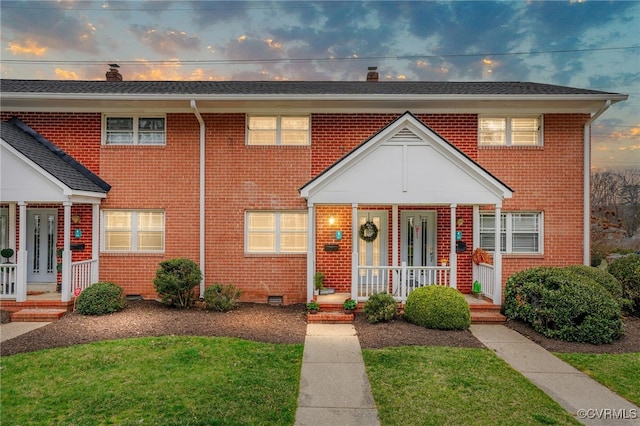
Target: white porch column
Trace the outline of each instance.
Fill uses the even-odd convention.
[[[393,205],[392,208],[392,266],[396,267],[399,266],[399,232],[398,205]]]
[[[91,271],[91,283],[95,283],[99,281],[99,258],[100,246],[99,248],[100,240],[100,226],[99,219],[100,221],[99,210],[99,204],[93,204],[92,207],[92,259],[95,263]]]
[[[457,265],[456,242],[456,204],[450,204],[450,215],[451,213],[450,222],[450,258],[449,260],[451,269],[450,274],[450,287],[457,288]]]
[[[16,302],[23,302],[27,300],[27,259],[28,253],[26,249],[27,245],[27,211],[25,202],[18,202],[19,210],[19,229],[18,244],[19,248],[17,257],[16,298]]]
[[[358,266],[359,261],[358,248],[358,204],[353,202],[352,207],[352,263],[351,296],[352,299],[357,300],[358,274]]]
[[[62,302],[67,302],[71,300],[71,259],[70,244],[71,222],[71,210],[72,202],[63,202],[64,210],[64,232],[62,260],[62,273],[61,298]]]
[[[493,265],[494,267],[494,282],[493,303],[496,305],[501,305],[502,295],[502,266],[501,243],[501,206],[496,204],[495,211],[495,240]]]
[[[315,209],[313,204],[308,204],[308,236],[307,265],[307,301],[312,300],[314,296],[314,290],[315,286],[314,281],[316,252],[315,245],[316,224]]]
[[[9,228],[8,241],[9,245],[8,247],[13,249],[15,253],[17,253],[16,240],[17,234],[16,229],[17,231],[16,214],[16,207],[17,207],[16,203],[9,203],[8,212],[8,222]]]

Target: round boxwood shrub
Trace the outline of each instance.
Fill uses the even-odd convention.
[[[203,296],[206,309],[222,312],[226,312],[235,308],[237,303],[237,301],[241,294],[241,290],[236,288],[233,284],[225,285],[215,283],[215,284],[206,288]]]
[[[608,268],[608,272],[615,277],[621,283],[623,296],[630,301],[628,312],[636,316],[640,316],[640,254],[631,254],[620,258],[611,263]]]
[[[101,315],[116,312],[122,310],[126,305],[123,288],[111,282],[97,282],[84,289],[77,298],[75,302],[76,310],[83,315]]]
[[[566,341],[573,341],[596,344],[608,343],[621,337],[624,332],[620,306],[607,290],[590,278],[565,268],[540,267],[521,271],[512,275],[506,282],[504,312],[507,317],[529,323],[535,330],[548,337]]]
[[[199,285],[203,275],[195,262],[189,259],[184,258],[168,259],[160,263],[160,268],[157,270],[155,279],[153,280],[155,289],[161,299],[161,302],[169,306],[184,308],[192,306],[194,298],[194,288]]]
[[[397,301],[389,294],[385,292],[378,293],[371,295],[365,304],[363,310],[368,322],[372,324],[380,322],[387,322],[393,320],[397,315],[398,310],[397,305]]]
[[[468,329],[471,322],[470,313],[470,309],[463,295],[457,290],[449,287],[433,286],[427,286],[416,289],[409,294],[404,309],[405,318],[410,322],[427,328],[448,330],[453,329]]]

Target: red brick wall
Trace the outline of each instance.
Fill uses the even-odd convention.
[[[244,290],[242,300],[264,302],[270,294],[282,296],[287,304],[306,300],[306,255],[246,255],[244,248],[244,215],[247,210],[306,210],[306,202],[299,196],[298,188],[391,122],[399,114],[313,114],[312,119],[312,147],[250,147],[245,144],[245,114],[234,114],[205,114],[206,130],[206,263],[204,269],[206,284],[233,283]],[[158,255],[138,254],[101,254],[100,279],[115,282],[125,287],[126,293],[155,297],[152,281],[159,263],[167,258],[186,257],[199,262],[199,126],[194,114],[167,114],[167,146],[100,146],[100,114],[46,113],[5,113],[3,120],[15,115],[102,177],[112,188],[100,209],[163,209],[166,214],[166,252]],[[537,148],[477,148],[477,116],[472,114],[422,114],[417,117],[516,191],[513,199],[505,201],[504,211],[529,210],[545,212],[545,252],[542,256],[504,256],[504,276],[528,266],[582,263],[582,134],[587,115],[545,115],[545,147]],[[326,286],[348,290],[351,259],[351,206],[317,206],[316,267],[327,275]],[[463,233],[469,250],[458,256],[459,289],[469,291],[471,284],[472,217],[470,207],[459,206],[455,216],[464,218]],[[439,257],[449,257],[450,221],[449,206],[437,207]],[[88,245],[84,253],[74,253],[74,260],[91,253],[90,218],[90,207],[77,205],[73,209],[82,215],[83,242]],[[334,243],[335,226],[344,232],[339,252],[323,252],[324,245]],[[329,226],[327,218],[332,215],[337,219],[333,228]]]
[[[544,215],[544,255],[503,255],[503,282],[516,271],[535,266],[559,266],[583,263],[583,224],[582,220],[583,198],[583,133],[584,125],[589,118],[589,114],[546,114],[544,118],[544,147],[480,148],[478,154],[479,163],[514,190],[513,198],[505,201],[502,211],[542,211]]]

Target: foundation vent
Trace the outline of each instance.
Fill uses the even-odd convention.
[[[282,305],[283,303],[283,296],[268,295],[268,300],[267,300],[269,305]]]

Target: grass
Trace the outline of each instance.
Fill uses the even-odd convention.
[[[640,352],[635,353],[611,354],[554,353],[555,355],[567,362],[609,388],[614,392],[625,398],[635,404],[640,406]]]
[[[378,407],[380,420],[383,425],[485,425],[514,424],[525,425],[548,424],[579,424],[563,408],[489,350],[483,349],[415,346],[362,351],[374,398]]]
[[[293,424],[296,410],[303,346],[267,344],[227,338],[181,337],[169,336],[102,342],[4,357],[0,357],[2,424],[71,424],[78,425],[133,424],[196,425]]]

